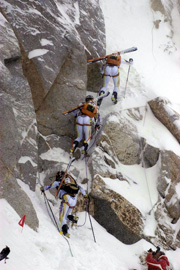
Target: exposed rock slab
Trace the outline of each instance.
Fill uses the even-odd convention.
[[[161,98],[157,98],[148,102],[150,106],[152,111],[156,117],[160,122],[166,126],[166,127],[173,135],[177,140],[180,144],[180,116],[177,112],[172,109],[170,105],[171,105],[169,101]]]
[[[141,239],[140,235],[142,231],[143,225],[143,219],[141,214],[138,209],[137,209],[129,202],[123,197],[119,194],[111,190],[106,187],[104,182],[101,177],[97,175],[94,179],[93,184],[92,191],[91,193],[94,199],[94,215],[97,221],[112,234],[121,241],[126,244],[133,244]]]

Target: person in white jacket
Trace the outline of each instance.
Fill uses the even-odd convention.
[[[92,95],[88,95],[85,99],[85,103],[81,103],[84,105],[78,109],[72,112],[72,113],[75,117],[75,122],[77,134],[77,136],[73,143],[72,147],[69,154],[73,155],[76,149],[79,145],[83,138],[84,138],[83,146],[81,148],[81,153],[86,155],[88,147],[91,140],[92,134],[92,121],[94,118],[95,124],[95,130],[98,130],[100,127],[101,119],[98,110],[97,106],[94,101],[93,102],[94,98]]]
[[[120,79],[119,72],[119,68],[121,64],[125,64],[132,65],[134,59],[130,58],[129,61],[128,61],[124,59],[119,55],[110,55],[105,59],[106,61],[105,65],[103,65],[101,69],[101,73],[103,76],[103,86],[99,92],[99,96],[100,96],[106,92],[107,90],[108,85],[111,78],[113,79],[114,87],[111,99],[115,104],[117,103],[117,99],[119,90]],[[100,106],[102,101],[102,99],[99,99],[97,103],[98,106]]]
[[[77,195],[79,191],[81,192],[84,197],[84,198],[88,198],[88,196],[82,187],[76,183],[75,179],[69,174],[65,175],[65,171],[58,171],[56,175],[56,180],[52,184],[45,186],[43,186],[39,189],[43,192],[44,192],[49,189],[56,188],[57,190],[59,186],[62,180],[63,180],[62,186],[61,187],[58,193],[58,197],[62,200],[60,205],[59,212],[59,218],[62,230],[62,232],[66,237],[70,237],[69,230],[69,228],[67,222],[71,221],[73,223],[77,223],[77,219],[71,213],[76,204],[77,200]]]

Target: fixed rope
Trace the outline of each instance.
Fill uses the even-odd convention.
[[[90,204],[90,200],[88,195],[88,199],[87,210],[88,214],[90,223],[93,236],[94,240],[95,244],[96,242],[96,240],[94,230],[91,219],[89,211]],[[85,161],[86,175],[86,179],[88,179],[87,164],[87,157],[85,157]],[[87,194],[89,194],[88,191],[88,181],[87,184]]]

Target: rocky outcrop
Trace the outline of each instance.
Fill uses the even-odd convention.
[[[149,105],[150,105],[152,111],[156,117],[160,122],[166,126],[166,127],[173,135],[177,140],[180,144],[180,115],[171,108],[171,105],[169,101],[161,98],[157,98],[154,100],[149,101]]]
[[[157,243],[157,238],[160,242],[161,240],[161,245],[166,249],[171,249],[175,250],[176,248],[180,248],[180,241],[178,238],[178,231],[176,231],[175,226],[173,229],[173,227],[168,217],[169,217],[169,214],[167,210],[163,200],[160,199],[155,210],[155,217],[157,224],[156,230],[155,231],[156,239],[154,239],[154,243],[155,243],[160,244],[158,243]]]
[[[140,154],[142,166],[145,168],[153,167],[157,162],[159,158],[160,150],[157,148],[151,145],[147,144],[145,139],[143,138],[141,138],[140,142],[141,150],[141,154]]]
[[[107,135],[118,158],[120,162],[126,165],[138,164],[140,162],[139,157],[139,141],[137,131],[135,126],[126,119],[121,118],[119,113],[113,114],[108,117],[105,123],[104,131]]]
[[[170,151],[163,151],[161,154],[161,173],[158,179],[158,185],[157,187],[159,192],[161,196],[164,200],[164,205],[167,210],[169,217],[171,217],[173,223],[176,223],[177,221],[180,217],[180,201],[178,192],[178,188],[177,188],[180,182],[180,174],[179,170],[180,166],[180,159],[177,155]]]
[[[110,233],[112,234],[121,241],[126,244],[133,244],[141,239],[140,235],[142,231],[143,227],[143,219],[141,214],[139,210],[137,209],[121,195],[107,188],[103,180],[100,176],[96,175],[94,179],[91,194],[94,199],[94,216],[99,223]]]
[[[95,3],[97,3],[96,8],[92,9],[92,5],[87,0],[85,1],[79,1],[79,8],[80,12],[79,19],[81,27],[76,26],[76,28],[80,35],[82,41],[86,48],[85,53],[86,51],[87,58],[88,60],[97,57],[105,55],[105,27],[103,15],[100,7],[97,0],[96,1]],[[94,92],[98,92],[102,86],[103,81],[101,77],[100,70],[101,63],[96,63],[92,64],[88,64],[87,67],[87,90],[90,91]],[[86,12],[86,16],[84,15],[84,11]]]
[[[36,230],[39,223],[33,205],[28,197],[18,184],[16,178],[20,179],[24,182],[29,185],[30,189],[34,191],[36,184],[37,162],[37,148],[36,135],[37,131],[34,108],[30,88],[24,76],[20,59],[20,54],[21,56],[19,45],[15,35],[6,19],[0,14],[1,18],[1,51],[0,60],[1,72],[0,87],[1,91],[0,96],[0,158],[0,175],[1,183],[0,198],[5,198],[21,217],[26,213],[27,215],[26,223],[32,228]]]
[[[92,161],[91,161],[93,180],[91,194],[94,204],[94,216],[99,223],[109,232],[124,243],[131,244],[140,240],[143,234],[143,219],[139,210],[122,196],[106,186],[104,179],[110,182],[116,181],[124,181],[132,185],[132,179],[129,179],[120,172],[119,163],[128,164],[130,163],[135,164],[139,162],[139,144],[133,145],[137,138],[136,129],[129,122],[124,119],[123,120],[119,118],[119,114],[112,114],[106,119],[103,131],[97,142],[97,146],[92,154]],[[123,152],[121,148],[122,144],[125,150],[125,145],[129,145],[128,151],[129,155]]]
[[[62,112],[78,104],[83,100],[86,94],[87,74],[87,57],[90,57],[105,53],[105,41],[103,17],[99,5],[99,1],[94,1],[93,6],[87,1],[79,2],[63,0],[56,2],[47,0],[42,4],[37,1],[33,2],[30,1],[25,4],[20,1],[14,5],[10,0],[2,3],[2,12],[12,26],[20,45],[23,65],[23,70],[31,88],[33,100],[37,118],[38,126],[38,130],[44,135],[56,134],[59,136],[72,136],[73,131],[73,122],[72,117],[63,117]],[[12,13],[8,12],[8,5],[11,5]]]
[[[103,226],[116,237],[125,243],[132,243],[138,239],[143,238],[155,245],[161,245],[166,249],[174,249],[180,245],[178,231],[173,228],[172,224],[178,224],[179,220],[180,210],[179,206],[178,185],[180,181],[179,176],[179,167],[180,169],[179,157],[172,152],[168,151],[163,151],[148,144],[144,138],[138,138],[138,133],[129,119],[133,118],[137,121],[140,119],[137,113],[128,110],[126,114],[112,114],[106,118],[103,131],[97,142],[97,146],[92,155],[92,175],[94,175],[92,194],[94,202],[94,215],[98,221]],[[160,175],[157,181],[157,188],[160,195],[158,200],[149,213],[150,216],[152,212],[158,225],[155,230],[155,235],[146,235],[143,229],[145,225],[143,223],[148,217],[142,215],[137,208],[120,195],[110,188],[114,180],[118,186],[117,181],[125,181],[130,185],[137,184],[135,180],[129,178],[121,172],[120,164],[128,164],[129,160],[133,161],[132,164],[139,164],[146,169],[157,165],[156,170]],[[136,151],[129,150],[129,157],[123,156],[123,151],[120,152],[120,158],[118,157],[119,149],[121,150],[121,145],[128,145],[129,141],[136,144]],[[135,216],[140,222],[134,231],[131,226],[133,222],[128,214]],[[126,211],[128,212],[125,221],[123,217]],[[123,205],[128,205],[130,212]]]

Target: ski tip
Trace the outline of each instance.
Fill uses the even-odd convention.
[[[74,157],[70,157],[70,161],[73,162],[77,159]]]

